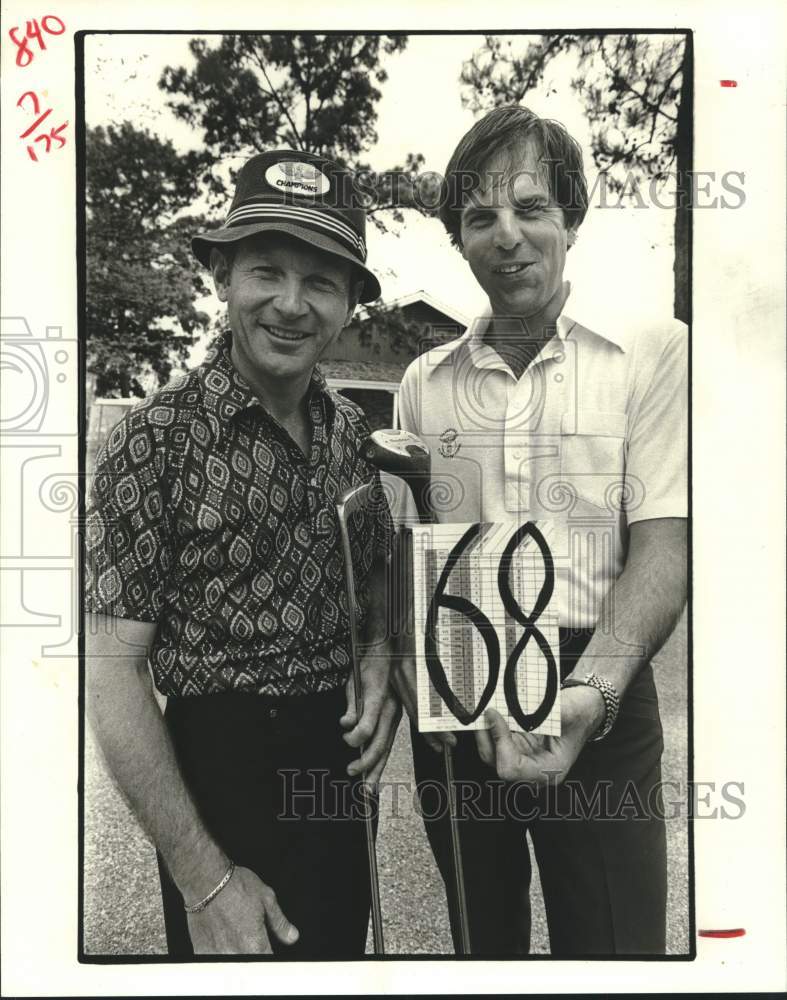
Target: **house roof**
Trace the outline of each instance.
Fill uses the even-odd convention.
[[[326,359],[319,362],[319,367],[324,376],[329,379],[338,380],[345,378],[351,381],[369,381],[399,384],[409,363],[404,361],[402,364],[386,362],[354,361]]]
[[[422,302],[447,316],[451,319],[465,327],[469,326],[469,319],[459,310],[442,302],[423,289],[420,289],[411,293],[383,303],[383,306],[403,308],[418,302]]]

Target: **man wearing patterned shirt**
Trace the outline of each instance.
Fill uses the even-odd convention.
[[[336,504],[350,486],[379,480],[358,449],[369,429],[359,408],[328,389],[315,364],[352,315],[357,302],[377,298],[380,284],[365,266],[365,222],[348,173],[322,157],[284,150],[256,155],[243,166],[225,227],[193,238],[194,255],[211,269],[218,297],[227,304],[229,328],[214,344],[204,363],[135,406],[111,433],[97,460],[86,530],[87,698],[89,718],[111,771],[158,851],[169,953],[282,953],[290,957],[353,957],[364,953],[369,911],[369,884],[359,783],[362,772],[372,784],[379,778],[393,738],[399,710],[388,693],[384,568],[390,550],[391,524],[384,500],[353,516],[350,527],[364,646],[361,718],[353,706],[348,612]],[[156,689],[168,699],[163,719],[149,681],[148,663]]]

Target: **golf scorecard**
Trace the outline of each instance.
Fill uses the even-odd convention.
[[[413,617],[416,657],[419,731],[426,732],[487,729],[483,713],[489,706],[499,711],[511,729],[555,736],[560,735],[560,696],[557,610],[553,603],[556,582],[550,542],[552,523],[548,521],[430,525],[413,527],[407,541],[412,561]]]

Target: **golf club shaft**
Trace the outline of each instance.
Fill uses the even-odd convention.
[[[451,841],[454,875],[454,885],[459,919],[461,946],[460,955],[471,955],[471,947],[462,857],[457,818],[453,756],[452,748],[445,743],[443,747],[450,820]]]
[[[467,955],[471,954],[468,915],[461,848],[457,818],[453,753],[452,747],[444,743],[443,751],[449,812],[452,857],[454,876],[454,885],[459,921],[461,948],[460,954]],[[436,523],[436,519],[429,503],[430,476],[421,474],[404,477],[412,492],[420,522],[424,524]]]
[[[411,491],[421,524],[436,523],[436,518],[430,503],[431,462],[428,447],[417,436],[407,432],[392,430],[380,430],[374,432],[362,447],[364,457],[378,469],[402,478]],[[451,838],[451,848],[455,882],[455,891],[459,922],[462,954],[471,954],[468,915],[460,841],[456,810],[454,769],[452,748],[444,743],[444,757]],[[408,635],[412,635],[411,627],[411,610],[406,616]]]
[[[459,922],[460,938],[460,954],[467,955],[471,954],[469,924],[461,849],[457,817],[455,783],[452,746],[443,743],[443,753],[449,814],[451,849],[454,878],[454,888]],[[407,611],[405,625],[408,635],[412,636],[414,631],[412,592],[408,587]],[[403,553],[402,570],[410,577],[412,569],[412,547],[410,543]],[[426,505],[421,509],[416,499],[416,505],[421,523],[435,523],[435,517]],[[420,494],[425,500],[428,496],[428,479]],[[415,490],[410,486],[415,498]]]
[[[352,511],[368,499],[370,486],[362,486],[343,494],[338,505],[338,516],[345,566],[346,588],[347,592],[356,722],[360,720],[363,710],[363,700],[357,632],[357,621],[355,613],[356,600],[351,548],[348,527],[348,519]],[[379,955],[385,955],[378,871],[376,857],[374,822],[370,801],[365,801],[364,820],[370,887],[371,916],[374,952]],[[370,799],[372,793],[364,788],[364,799]],[[366,785],[366,775],[364,771],[361,778]],[[362,745],[359,750],[362,756],[365,749]]]
[[[425,524],[435,523],[435,517],[430,505],[430,476],[416,473],[402,477],[410,488],[414,500],[420,523]]]

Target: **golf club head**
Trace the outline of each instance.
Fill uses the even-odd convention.
[[[431,468],[431,455],[428,447],[417,435],[403,430],[381,429],[374,432],[362,442],[361,450],[363,457],[379,470],[396,476],[404,480],[412,492],[419,518],[424,523],[432,522],[434,517],[429,505],[429,491]]]
[[[431,458],[428,446],[416,435],[407,431],[390,429],[381,429],[373,432],[362,444],[362,455],[379,470],[403,477],[409,474],[429,475],[431,467]]]

